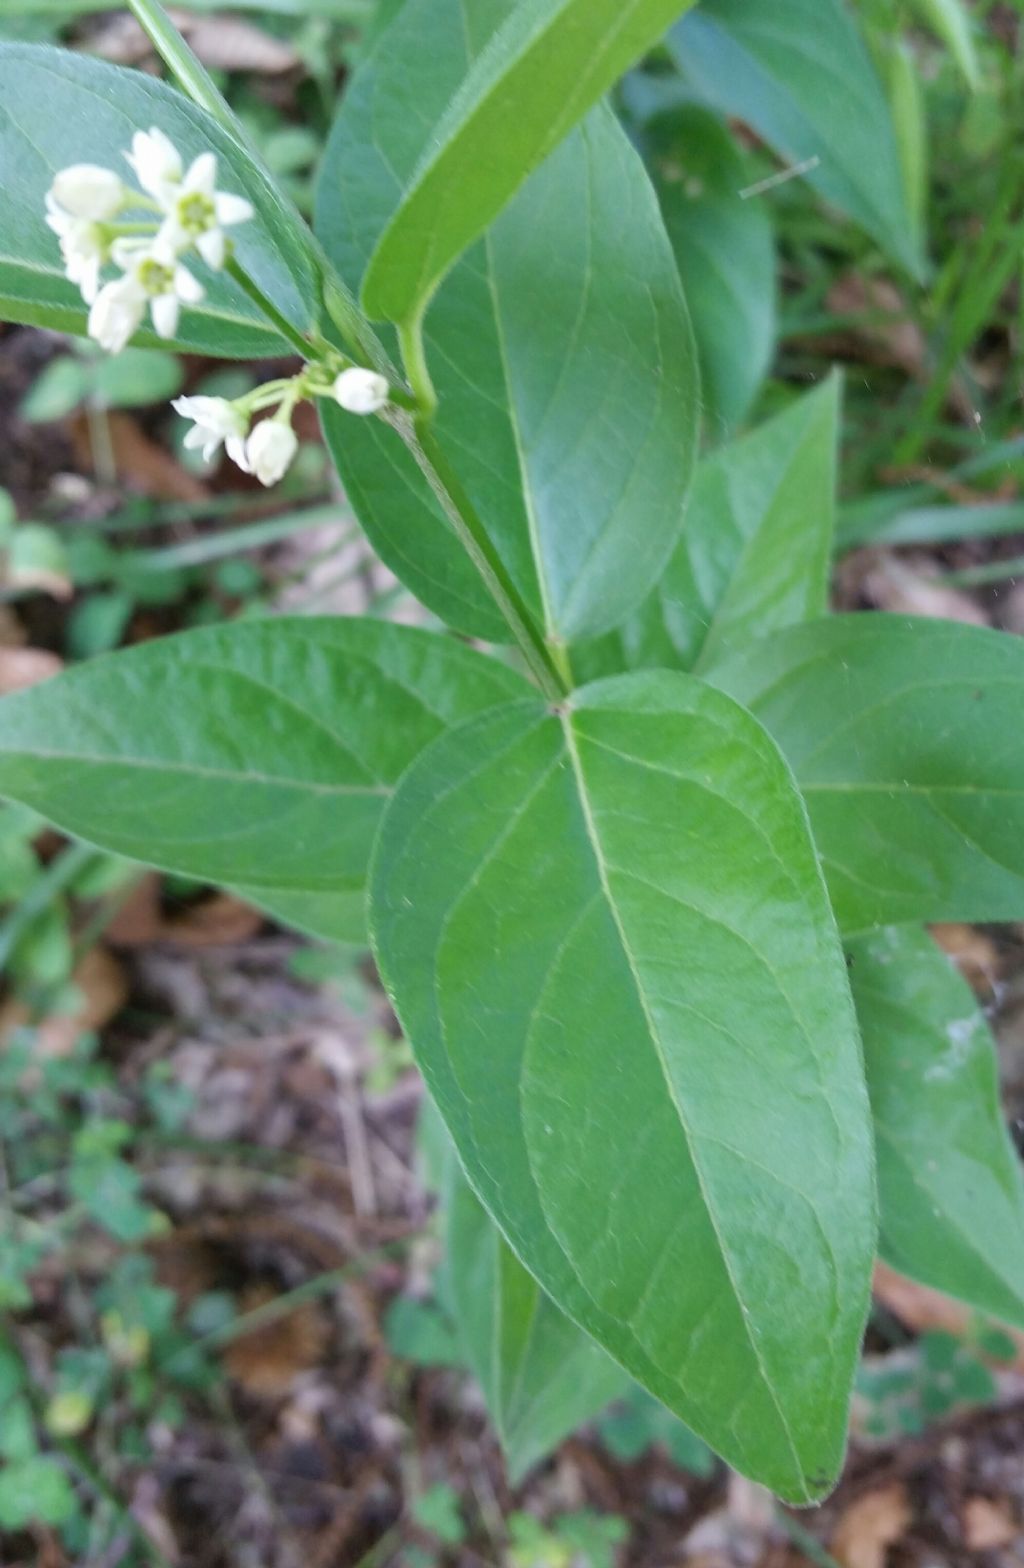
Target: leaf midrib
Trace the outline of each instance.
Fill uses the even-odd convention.
[[[573,770],[585,828],[594,858],[604,898],[615,927],[671,1103],[675,1108],[687,1145],[704,1207],[715,1237],[744,1331],[763,1384],[775,1410],[805,1497],[812,1500],[803,1480],[804,1468],[797,1451],[792,1431],[764,1363],[761,1351],[750,1329],[748,1312],[734,1274],[732,1260],[723,1238],[696,1150],[696,1141],[674,1088],[664,1048],[644,990],[611,888],[608,867],[587,788],[583,766],[572,721],[572,712],[559,715],[566,748]]]

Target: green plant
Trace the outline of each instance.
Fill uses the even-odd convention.
[[[213,1295],[199,1296],[184,1313],[174,1293],[157,1283],[152,1258],[134,1249],[167,1229],[166,1217],[146,1200],[130,1148],[141,1136],[175,1132],[190,1109],[191,1098],[154,1063],[141,1086],[137,1105],[126,1105],[112,1069],[98,1057],[96,1037],[83,1034],[68,1055],[41,1055],[34,1030],[26,1026],[6,1042],[0,1061],[0,1129],[7,1186],[0,1235],[0,1448],[0,1530],[16,1533],[33,1523],[54,1526],[70,1553],[80,1554],[138,1530],[110,1487],[110,1473],[151,1458],[149,1431],[156,1425],[176,1427],[183,1418],[182,1396],[211,1391],[220,1375],[200,1342],[211,1326],[233,1316],[232,1304]],[[47,1270],[71,1279],[76,1340],[46,1355],[41,1379],[43,1341],[32,1332],[36,1279]],[[106,1265],[98,1281],[82,1258],[81,1234],[87,1223],[98,1241]],[[100,1474],[78,1446],[97,1435],[105,1461]],[[125,1562],[160,1560],[143,1537],[140,1556],[130,1555]],[[30,1376],[21,1345],[34,1342]]]
[[[1017,1351],[1012,1339],[997,1329],[981,1329],[963,1338],[941,1331],[926,1332],[904,1355],[892,1357],[896,1364],[862,1368],[857,1378],[857,1397],[865,1411],[863,1426],[868,1435],[889,1439],[900,1434],[919,1435],[930,1423],[965,1405],[989,1403],[998,1390],[989,1364],[1012,1361]]]
[[[275,188],[226,105],[153,0],[132,3],[184,91],[68,54],[12,44],[0,51],[12,253],[0,259],[0,302],[8,315],[122,342],[137,328],[216,355],[298,352],[303,368],[234,397],[190,401],[196,441],[274,480],[294,456],[293,407],[315,399],[328,443],[367,535],[406,585],[457,632],[516,652],[484,654],[451,637],[373,619],[249,621],[191,632],[82,665],[0,707],[0,789],[88,841],[180,873],[226,884],[305,929],[356,944],[366,934],[456,1150],[447,1193],[453,1308],[514,1463],[527,1464],[634,1377],[730,1462],[797,1503],[822,1496],[838,1472],[874,1254],[994,1315],[1024,1324],[1024,1191],[999,1113],[992,1040],[970,993],[922,929],[928,920],[1019,919],[1024,911],[1024,755],[1017,721],[1024,656],[1015,640],[960,624],[827,614],[840,392],[833,378],[697,463],[698,358],[665,222],[642,165],[601,95],[660,40],[719,113],[742,112],[787,161],[800,158],[808,124],[825,150],[807,176],[900,266],[920,271],[922,244],[882,85],[846,7],[800,0],[775,7],[771,39],[745,0],[710,0],[680,22],[683,0],[412,0],[389,8],[346,92],[322,165],[314,235]],[[47,190],[67,269],[93,298],[86,312],[42,220]],[[141,193],[120,182],[127,121]],[[58,85],[68,116],[40,121],[38,103]]]
[[[548,1527],[526,1512],[515,1512],[508,1517],[510,1543],[506,1559],[512,1568],[614,1568],[615,1548],[626,1539],[628,1532],[626,1521],[615,1515],[601,1515],[588,1511],[560,1515]]]
[[[97,411],[134,408],[163,402],[181,390],[183,369],[175,356],[158,349],[127,349],[116,355],[104,357],[83,347],[51,359],[34,382],[21,406],[22,417],[34,423],[60,419],[82,406]]]

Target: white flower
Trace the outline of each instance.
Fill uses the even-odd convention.
[[[88,322],[88,333],[109,353],[120,353],[140,325],[145,313],[147,298],[145,292],[133,278],[127,276],[105,285],[97,294],[90,310]]]
[[[48,194],[46,198],[47,224],[58,235],[66,274],[71,281],[79,286],[85,303],[92,304],[98,295],[101,269],[109,254],[108,242],[102,224],[88,219],[74,217],[66,211]]]
[[[122,209],[125,199],[125,185],[113,171],[91,164],[78,164],[67,167],[56,174],[48,196],[48,207],[50,200],[74,218],[96,221],[108,220]]]
[[[163,206],[172,200],[181,182],[183,166],[181,155],[167,136],[155,126],[147,132],[139,131],[134,134],[131,151],[125,155],[143,189]]]
[[[184,444],[186,448],[201,448],[204,460],[210,462],[223,441],[229,458],[245,472],[251,471],[245,448],[245,439],[248,432],[248,421],[232,403],[222,398],[203,396],[185,397],[173,401],[172,406],[179,415],[195,422],[185,437]]]
[[[389,384],[383,376],[371,370],[357,367],[350,367],[339,374],[333,385],[333,396],[342,408],[354,414],[369,415],[377,412],[387,404],[389,397]]]
[[[263,421],[254,428],[246,444],[246,457],[251,470],[263,486],[270,486],[281,479],[295,457],[299,443],[291,426],[275,418]]]
[[[171,199],[162,203],[167,216],[162,233],[167,243],[180,253],[195,245],[204,261],[214,269],[221,269],[227,254],[227,240],[223,229],[251,219],[255,213],[252,205],[244,197],[216,190],[217,160],[213,153],[207,152],[199,155],[193,162]]]
[[[166,135],[156,127],[147,132],[136,132],[128,158],[143,188],[157,203],[166,218],[161,233],[162,242],[179,255],[195,245],[205,262],[216,270],[224,266],[228,243],[223,229],[250,220],[254,214],[253,206],[242,196],[216,190],[217,158],[211,151],[198,155],[185,173],[181,155]]]
[[[181,303],[196,304],[204,298],[205,291],[202,286],[180,262],[159,234],[155,241],[127,239],[115,241],[111,251],[114,261],[125,269],[125,281],[130,281],[148,302],[154,327],[159,336],[166,339],[174,337],[178,326]]]

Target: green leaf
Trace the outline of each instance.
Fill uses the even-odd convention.
[[[452,1302],[469,1359],[483,1390],[491,1417],[498,1431],[513,1486],[564,1439],[624,1392],[627,1380],[621,1369],[584,1333],[559,1310],[517,1259],[470,1187],[450,1146],[444,1208]]]
[[[698,11],[675,26],[668,43],[687,80],[717,109],[750,125],[791,166],[818,159],[807,180],[830,202],[849,215],[916,277],[922,270],[921,244],[906,206],[894,133],[885,96],[865,47],[842,0],[776,0],[768,7],[743,0],[704,0]]]
[[[121,354],[101,357],[94,368],[95,395],[102,406],[114,409],[144,407],[168,401],[181,390],[184,380],[183,364],[173,355],[160,349],[126,349]]]
[[[429,1367],[460,1367],[464,1365],[457,1336],[450,1320],[434,1303],[409,1296],[399,1296],[390,1305],[385,1315],[384,1326],[388,1347],[394,1355],[417,1365]]]
[[[880,1251],[897,1270],[1019,1327],[1024,1327],[1024,1187],[1019,1159],[1011,1144],[1001,1112],[995,1043],[968,984],[921,928],[891,927],[850,943],[851,980],[863,1041],[876,1138],[881,1218]]]
[[[800,799],[780,755],[751,717],[694,678],[666,671],[600,681],[554,712],[531,700],[499,709],[446,735],[406,774],[382,823],[371,882],[371,927],[381,971],[472,1184],[522,1261],[559,1307],[736,1466],[790,1498],[807,1501],[825,1491],[841,1463],[848,1398],[864,1315],[875,1231],[869,1114],[845,966]]]
[[[692,317],[700,361],[704,413],[714,434],[736,427],[746,415],[771,362],[776,339],[776,260],[772,227],[765,204],[739,194],[748,181],[746,165],[718,117],[689,104],[675,112],[658,136],[659,150],[671,130],[671,145],[658,160],[662,173],[656,181],[662,212]]]
[[[466,1527],[461,1515],[458,1493],[449,1485],[443,1483],[432,1486],[412,1500],[411,1512],[417,1526],[448,1546],[456,1546],[462,1543],[466,1536]]]
[[[31,423],[40,423],[63,419],[85,400],[91,384],[90,366],[86,362],[72,355],[60,355],[48,362],[34,381],[21,404],[19,412],[22,418]]]
[[[414,96],[406,104],[420,131],[421,156],[408,175],[368,264],[362,287],[363,305],[371,317],[403,323],[417,319],[451,265],[487,228],[529,174],[538,167],[622,73],[652,45],[693,0],[519,0],[515,5],[488,0],[490,12],[501,19],[442,112],[428,118]]]
[[[0,174],[4,189],[4,223],[0,243],[0,317],[84,334],[87,311],[76,288],[64,279],[57,239],[44,222],[44,197],[58,168],[85,161],[99,163],[130,176],[124,157],[136,129],[162,128],[188,159],[209,148],[217,154],[220,187],[246,196],[254,205],[257,217],[233,231],[240,263],[293,325],[304,331],[314,319],[314,291],[306,238],[287,205],[242,149],[212,119],[171,88],[143,72],[128,70],[67,50],[28,45],[0,44]],[[246,357],[282,353],[283,340],[234,282],[203,267],[201,280],[209,295],[201,306],[184,312],[178,344],[208,353]]]
[[[705,669],[758,636],[825,613],[835,506],[840,380],[834,377],[764,425],[699,463],[688,507],[685,529],[665,573],[642,608],[602,644],[580,650],[574,661],[585,673],[663,665]]]
[[[13,1532],[20,1531],[32,1521],[55,1526],[67,1522],[77,1510],[77,1499],[66,1472],[55,1458],[39,1455],[18,1464],[8,1466],[0,1472],[0,1526]]]
[[[760,641],[713,673],[714,682],[753,711],[781,746],[801,787],[840,926],[853,934],[877,925],[927,921],[1015,920],[1024,917],[1024,732],[1019,721],[1024,687],[1024,642],[1002,633],[956,623],[859,613],[792,629]]]
[[[566,640],[605,632],[638,604],[656,581],[680,531],[696,441],[698,378],[693,342],[679,279],[656,199],[638,158],[608,109],[601,108],[532,177],[483,241],[460,263],[436,299],[428,321],[427,348],[441,400],[434,431],[528,606],[554,637]],[[479,0],[411,0],[349,89],[331,139],[319,188],[317,231],[346,282],[357,284],[386,208],[419,155],[425,130],[422,118],[448,101],[474,52],[485,51],[506,5]],[[397,433],[374,421],[359,425],[327,405],[324,428],[350,498],[380,555],[423,601],[459,629],[502,641],[509,633]],[[431,55],[431,73],[421,70],[425,51]]]
[[[197,630],[143,645],[81,665],[0,703],[0,793],[27,802],[71,833],[106,848],[178,873],[238,885],[282,912],[299,898],[312,926],[325,906],[330,912],[323,935],[334,937],[335,918],[360,896],[378,817],[397,780],[416,754],[448,725],[529,689],[516,673],[450,640],[406,627],[370,620],[286,618]]]

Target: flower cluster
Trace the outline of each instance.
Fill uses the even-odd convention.
[[[217,161],[213,152],[200,153],[187,169],[177,148],[161,130],[136,132],[127,159],[142,190],[131,187],[113,171],[94,164],[73,165],[58,172],[46,197],[47,223],[58,236],[67,276],[77,285],[90,308],[88,331],[109,353],[123,350],[149,310],[155,332],[164,339],[175,336],[182,303],[197,304],[204,296],[204,288],[182,261],[192,250],[215,271],[223,267],[230,251],[225,229],[252,218],[254,209],[244,197],[216,190]],[[101,284],[102,271],[110,263],[121,271],[117,279]],[[152,216],[142,221],[122,221],[125,213],[148,213]]]
[[[142,191],[127,185],[114,171],[92,164],[75,165],[58,172],[46,197],[47,223],[58,236],[66,272],[89,306],[88,332],[107,352],[121,352],[149,310],[156,334],[167,339],[176,334],[182,303],[197,304],[205,291],[183,261],[192,252],[215,271],[223,268],[230,258],[230,241],[224,230],[252,218],[253,208],[243,197],[216,190],[217,162],[213,152],[202,152],[187,169],[179,151],[162,131],[136,132],[127,158]],[[378,373],[349,363],[338,350],[322,342],[297,376],[266,382],[234,401],[208,396],[181,397],[172,406],[194,425],[185,438],[186,447],[200,449],[208,462],[223,446],[230,459],[265,485],[276,483],[289,468],[299,446],[291,421],[295,406],[304,399],[327,397],[352,414],[369,415],[383,410],[392,396],[387,379]],[[110,263],[120,269],[120,277],[104,283],[101,272]],[[124,221],[124,214],[150,213],[145,221]],[[253,423],[256,415],[273,409],[273,415]]]
[[[246,473],[252,473],[264,486],[280,481],[296,455],[299,443],[290,423],[295,404],[308,397],[330,397],[348,412],[363,415],[375,414],[388,404],[390,391],[387,379],[373,371],[350,365],[335,375],[322,365],[309,365],[298,375],[286,380],[267,382],[234,401],[208,396],[180,397],[171,405],[182,416],[194,422],[185,439],[185,447],[201,450],[205,460],[210,461],[223,444],[228,457]],[[271,417],[251,425],[253,414],[277,404],[277,412]]]

